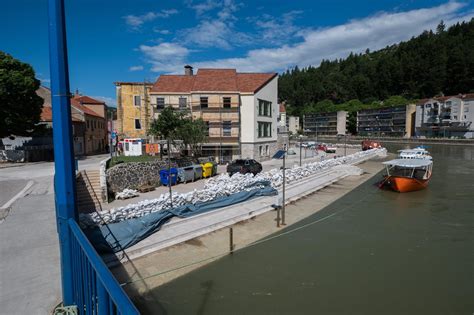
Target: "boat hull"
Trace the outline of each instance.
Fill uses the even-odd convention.
[[[388,176],[383,180],[382,186],[387,187],[394,191],[399,192],[409,192],[414,191],[421,190],[427,187],[430,179],[417,179],[408,177],[394,176]]]

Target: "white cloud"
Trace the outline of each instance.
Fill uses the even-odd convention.
[[[112,106],[116,107],[117,106],[116,101],[116,99],[110,97],[102,96],[91,96],[92,98],[105,102],[107,106]]]
[[[159,12],[149,12],[145,14],[141,15],[128,15],[123,17],[123,18],[128,26],[129,26],[134,30],[138,30],[144,23],[152,21],[158,18],[167,18],[172,15],[176,14],[179,12],[175,9],[167,9],[169,10],[164,9]]]
[[[170,31],[165,29],[153,28],[153,32],[164,35],[169,35],[171,32]]]
[[[302,42],[291,45],[283,45],[277,48],[251,50],[243,57],[222,59],[197,62],[187,62],[196,67],[211,67],[236,68],[241,71],[279,71],[295,65],[303,66],[314,65],[319,65],[322,59],[331,59],[345,57],[351,52],[362,52],[369,48],[373,50],[380,49],[388,45],[409,39],[428,29],[434,29],[441,19],[448,25],[463,20],[468,20],[474,16],[474,12],[458,12],[466,5],[458,2],[449,2],[435,7],[394,13],[381,12],[373,16],[357,20],[352,20],[345,24],[332,27],[308,30],[299,33],[304,37]],[[182,64],[176,66],[175,71],[181,68]]]
[[[302,29],[294,24],[294,20],[304,12],[300,11],[293,10],[293,11],[288,12],[279,17],[274,17],[264,13],[261,17],[250,19],[255,22],[256,26],[261,32],[259,36],[262,43],[267,44],[281,44],[287,42],[292,37],[294,37]]]
[[[152,71],[161,72],[170,72],[176,69],[178,64],[180,69],[183,65],[186,58],[189,54],[190,50],[185,47],[175,43],[164,42],[154,46],[142,45],[138,49],[144,54],[147,59],[152,65]]]
[[[220,20],[204,20],[195,27],[179,31],[178,36],[187,45],[195,45],[201,47],[211,47],[223,49],[230,49],[234,46],[238,46],[244,43],[248,43],[251,37],[249,35],[233,30],[230,24]]]
[[[207,12],[212,10],[220,6],[220,2],[215,0],[206,0],[206,1],[199,3],[195,4],[191,1],[190,1],[188,6],[192,9],[196,11],[196,15],[200,16],[206,13]]]
[[[195,9],[198,16],[217,8],[219,9],[214,16],[208,16],[201,18],[201,22],[194,27],[181,30],[178,33],[177,39],[187,45],[192,45],[202,47],[211,47],[223,49],[230,49],[235,46],[239,46],[250,42],[252,37],[249,35],[235,30],[234,23],[238,18],[233,14],[238,10],[239,6],[232,0],[219,1],[208,1],[198,4],[191,5],[191,8]]]
[[[131,66],[129,69],[129,71],[140,71],[144,69],[144,67],[140,65],[138,66]]]

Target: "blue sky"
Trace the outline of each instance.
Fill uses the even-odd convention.
[[[417,35],[426,29],[432,29],[443,19],[447,25],[474,17],[474,1],[403,0],[361,1],[327,0],[313,1],[240,1],[236,0],[172,1],[68,0],[66,7],[71,90],[79,89],[81,93],[105,99],[109,104],[114,104],[115,90],[114,81],[154,81],[161,73],[181,73],[184,65],[189,64],[195,67],[216,67],[235,68],[244,72],[281,72],[292,66],[318,65],[322,59],[332,59],[347,56],[351,51],[361,52],[368,48],[375,50]],[[49,82],[47,0],[18,0],[3,2],[0,12],[0,49],[33,66],[39,79],[47,86]]]

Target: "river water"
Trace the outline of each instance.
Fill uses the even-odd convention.
[[[474,314],[474,147],[431,145],[429,149],[434,157],[433,177],[427,190],[402,194],[380,190],[373,184],[381,178],[381,173],[326,208],[295,225],[287,227],[286,231],[323,219],[319,222],[280,237],[225,257],[163,286],[144,296],[147,306],[139,306],[146,313],[192,314]],[[388,150],[393,153],[402,146],[390,145]]]

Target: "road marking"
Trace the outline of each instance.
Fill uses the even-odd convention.
[[[30,180],[23,189],[7,202],[1,207],[0,208],[1,209],[6,209],[10,207],[16,200],[23,196],[23,195],[34,183],[34,181]]]

